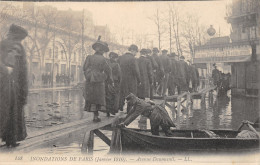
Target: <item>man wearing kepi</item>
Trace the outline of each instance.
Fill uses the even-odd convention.
[[[101,121],[99,117],[99,111],[106,111],[105,88],[105,80],[107,79],[108,83],[112,84],[113,86],[112,72],[104,56],[103,55],[104,53],[109,51],[109,49],[107,43],[100,41],[100,35],[97,41],[92,45],[92,47],[95,51],[94,55],[87,56],[83,68],[86,81],[84,93],[85,101],[85,110],[89,112],[93,112],[94,116],[93,121],[95,122],[99,122]]]
[[[3,141],[5,141],[8,147],[14,147],[18,145],[16,141],[24,140],[27,135],[26,131],[24,113],[23,109],[27,101],[28,89],[26,56],[25,51],[21,43],[22,40],[28,35],[27,31],[23,28],[14,24],[10,26],[7,38],[0,43],[0,135]]]
[[[172,135],[170,128],[171,127],[175,127],[174,123],[173,123],[168,114],[166,110],[162,106],[153,104],[152,102],[145,102],[144,100],[137,98],[134,94],[130,93],[126,98],[128,106],[131,107],[131,108],[128,114],[122,123],[118,125],[124,127],[122,126],[128,125],[133,121],[140,115],[142,115],[149,118],[150,120],[151,129],[151,133],[154,135],[159,135],[159,128],[161,125],[161,127],[167,137]]]
[[[125,97],[131,93],[135,94],[136,96],[137,92],[137,86],[140,85],[140,75],[139,68],[137,62],[136,58],[135,60],[135,55],[136,55],[138,51],[138,47],[135,45],[131,45],[126,53],[120,57],[119,62],[121,68],[122,74],[122,80],[120,90],[120,110],[123,111],[124,101]],[[127,113],[129,109],[127,107]]]

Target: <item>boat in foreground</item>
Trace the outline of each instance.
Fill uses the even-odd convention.
[[[138,129],[122,128],[121,131],[121,143],[123,152],[160,152],[160,153],[165,152],[188,151],[242,151],[246,151],[259,150],[259,134],[257,134],[253,131],[245,130],[242,131],[238,130],[175,130],[172,131],[173,135],[170,137],[165,136],[162,131],[159,136],[155,136],[150,133],[150,130],[142,130]]]

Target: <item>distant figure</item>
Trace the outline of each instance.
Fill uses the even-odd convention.
[[[217,68],[217,67],[215,63],[213,65],[214,69],[212,71],[213,84],[218,87],[220,86],[221,73]]]
[[[199,82],[200,84],[199,78],[199,74],[198,70],[195,66],[195,64],[193,64],[189,67],[191,67],[191,73],[190,73],[192,85],[192,92],[197,92],[198,90]]]
[[[122,79],[122,75],[120,66],[117,62],[118,58],[118,54],[113,52],[110,52],[109,54],[109,58],[108,63],[110,67],[112,70],[112,76],[114,84],[114,86],[112,86],[109,82],[109,80],[106,80],[106,100],[107,116],[110,116],[110,112],[113,116],[114,115],[118,112],[119,108],[120,86]]]
[[[138,51],[138,47],[136,45],[132,45],[128,48],[128,52],[121,56],[119,60],[120,68],[121,66],[122,76],[122,81],[120,89],[120,110],[123,111],[124,101],[125,97],[131,93],[135,94],[136,96],[137,92],[137,87],[140,83],[140,75],[139,68],[137,63],[137,59],[135,59],[135,57]],[[127,113],[129,110],[130,109],[127,109]]]
[[[28,83],[26,57],[25,51],[21,43],[22,40],[28,35],[27,31],[23,28],[19,26],[12,24],[10,27],[6,40],[5,38],[0,44],[0,136],[2,140],[6,142],[7,147],[14,147],[18,145],[17,141],[20,141],[25,139],[27,135],[26,131],[24,113],[24,107],[27,102],[28,88]]]
[[[108,82],[113,85],[112,72],[104,56],[103,55],[104,53],[109,51],[109,47],[108,47],[107,43],[100,41],[100,35],[98,39],[92,46],[92,47],[95,51],[94,55],[90,55],[86,57],[86,59],[84,63],[83,69],[86,81],[84,93],[85,101],[85,110],[89,112],[93,112],[94,114],[93,122],[100,122],[101,120],[99,117],[99,111],[107,112],[106,111],[106,101],[105,96],[106,98],[105,89],[105,80],[107,79]]]
[[[146,102],[143,100],[138,98],[133,94],[129,94],[126,98],[128,106],[131,107],[130,111],[127,115],[123,122],[119,125],[122,126],[128,125],[132,122],[139,116],[141,115],[150,118],[151,132],[154,136],[155,135],[159,136],[159,128],[161,125],[161,127],[164,132],[166,136],[171,136],[172,134],[170,130],[170,127],[175,127],[175,125],[170,118],[166,110],[166,109],[159,105],[156,105],[151,102]]]

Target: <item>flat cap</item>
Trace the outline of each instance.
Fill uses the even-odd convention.
[[[9,29],[9,35],[15,36],[15,38],[22,40],[28,35],[28,34],[27,30],[20,26],[13,24],[12,24]]]

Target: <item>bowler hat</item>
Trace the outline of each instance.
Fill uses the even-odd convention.
[[[185,57],[184,56],[180,56],[180,59],[185,59]]]
[[[130,45],[130,47],[128,49],[128,51],[134,51],[138,52],[138,47],[135,45],[134,44]]]
[[[13,24],[12,24],[9,29],[9,35],[15,36],[15,38],[22,40],[28,35],[28,34],[27,30],[20,26]]]
[[[167,53],[169,51],[165,49],[161,51],[163,52],[161,53]]]
[[[159,52],[158,48],[153,48],[153,50],[151,51],[158,53]]]
[[[110,58],[117,58],[118,56],[118,54],[114,52],[110,52],[109,55]]]
[[[140,54],[145,55],[143,54],[147,54],[147,50],[143,48],[143,49],[140,50]]]
[[[92,47],[95,51],[97,47],[100,47],[106,52],[110,51],[109,50],[108,44],[106,42],[100,41],[101,37],[100,35],[98,38],[98,39],[92,46]]]

